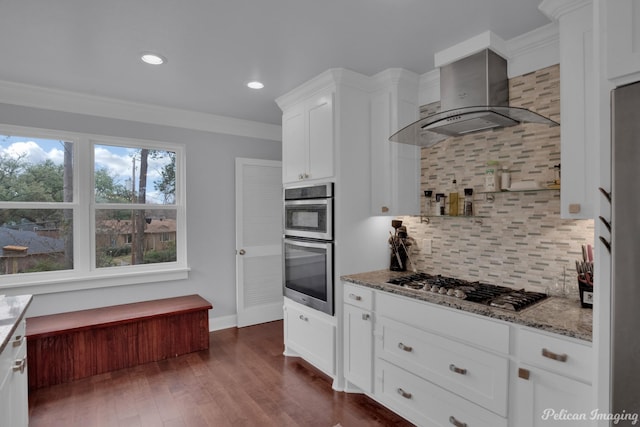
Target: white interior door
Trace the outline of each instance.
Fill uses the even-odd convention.
[[[236,278],[237,300],[237,325],[241,327],[276,320],[283,318],[282,264],[282,219],[283,211],[282,188],[282,171],[281,162],[255,159],[236,158]]]

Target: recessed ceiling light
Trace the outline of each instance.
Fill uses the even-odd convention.
[[[264,84],[258,81],[254,81],[247,83],[247,86],[252,89],[260,89],[264,88]]]
[[[166,58],[158,54],[146,52],[141,55],[141,60],[144,62],[148,64],[155,65],[159,65],[163,64],[167,62]]]

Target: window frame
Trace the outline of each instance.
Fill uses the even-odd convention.
[[[153,140],[146,140],[98,135],[5,125],[0,125],[0,134],[15,135],[73,142],[73,202],[0,202],[0,209],[27,207],[34,209],[71,209],[73,213],[73,269],[56,271],[0,275],[0,294],[3,289],[21,288],[33,294],[39,294],[156,282],[174,280],[188,279],[187,245],[186,186],[186,157],[184,144]],[[94,195],[95,169],[94,153],[95,145],[110,145],[124,147],[155,149],[175,152],[176,156],[175,174],[176,178],[175,200],[173,205],[159,205],[176,211],[176,261],[159,263],[96,268],[96,240],[95,209],[116,207],[112,204],[96,203]],[[120,209],[131,206],[138,209],[143,205],[117,204]]]

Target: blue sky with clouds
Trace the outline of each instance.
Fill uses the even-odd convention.
[[[27,161],[34,164],[41,163],[48,159],[57,164],[62,164],[64,159],[64,141],[16,136],[0,135],[0,156],[14,158],[22,157]],[[130,186],[133,171],[132,166],[133,156],[139,151],[131,148],[106,145],[95,145],[95,169],[106,168],[115,179],[117,183]],[[160,172],[169,159],[155,159],[149,158],[147,180],[148,185],[147,194],[147,203],[162,203],[163,197],[155,191],[154,182],[160,180]],[[136,166],[136,183],[138,179],[139,159]]]

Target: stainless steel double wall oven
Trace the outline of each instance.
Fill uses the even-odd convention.
[[[284,278],[284,295],[292,300],[328,314],[334,315],[333,250],[333,182],[315,185],[288,187],[284,188],[284,236],[283,240]]]

